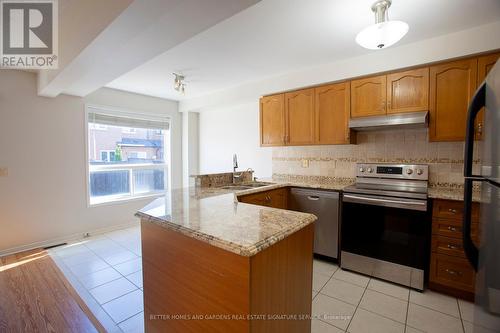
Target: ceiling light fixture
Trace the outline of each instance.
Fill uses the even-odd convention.
[[[389,21],[388,14],[388,10],[392,2],[391,0],[379,0],[373,4],[371,8],[375,15],[375,24],[371,25],[367,27],[357,34],[356,38],[356,42],[363,47],[369,49],[374,49],[374,50],[386,48],[396,43],[403,38],[409,29],[408,24],[402,21]]]
[[[185,76],[182,75],[174,72],[175,73],[171,73],[175,76],[174,81],[174,89],[179,92],[183,94],[185,93],[185,87],[186,85],[184,81],[185,80]]]

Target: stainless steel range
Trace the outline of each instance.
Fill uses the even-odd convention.
[[[359,163],[357,167],[356,184],[344,189],[342,204],[341,243],[341,268],[350,270],[387,280],[417,289],[423,290],[430,249],[430,235],[431,221],[427,195],[428,183],[428,165],[385,164]]]

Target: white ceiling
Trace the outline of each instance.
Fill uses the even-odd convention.
[[[374,0],[262,0],[261,2],[216,25],[109,83],[107,87],[176,100],[182,100],[201,96],[216,91],[307,67],[374,52],[360,47],[354,41],[355,35],[364,27],[373,23],[374,19],[370,7]],[[406,21],[411,29],[398,45],[409,43],[489,23],[500,19],[500,0],[394,0],[389,12],[389,19]],[[186,95],[181,95],[172,88],[174,71],[184,73],[187,82]]]

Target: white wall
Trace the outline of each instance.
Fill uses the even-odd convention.
[[[194,112],[184,112],[182,115],[182,144],[183,166],[183,186],[185,187],[194,186],[194,179],[189,176],[199,174],[199,114]]]
[[[259,124],[258,99],[253,102],[229,108],[208,111],[200,113],[199,120],[199,141],[200,145],[199,152],[200,174],[208,173],[227,172],[232,172],[232,157],[235,152],[238,156],[239,170],[243,170],[250,168],[255,170],[254,176],[261,178],[272,176],[272,152],[271,148],[264,148],[260,147],[259,133]]]
[[[5,253],[79,236],[88,231],[110,228],[138,221],[134,216],[135,211],[152,200],[148,199],[87,208],[86,187],[87,181],[85,151],[85,103],[90,103],[155,113],[169,114],[172,119],[174,185],[181,186],[181,118],[177,110],[177,103],[159,99],[107,89],[100,90],[84,99],[65,95],[54,98],[39,97],[36,93],[36,74],[12,70],[2,70],[0,74],[0,167],[8,167],[8,177],[0,177],[0,253]]]

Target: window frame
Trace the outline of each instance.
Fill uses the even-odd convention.
[[[155,169],[150,166],[157,166],[160,170],[162,165],[165,173],[164,181],[166,190],[171,187],[172,170],[168,167],[172,165],[171,161],[172,153],[172,118],[167,115],[160,116],[145,112],[103,105],[93,104],[85,104],[84,147],[86,176],[85,180],[87,208],[106,205],[113,205],[150,198],[159,197],[164,195],[164,191],[152,192],[136,195],[132,195],[128,194],[124,195],[109,196],[109,200],[105,200],[97,202],[92,202],[90,194],[90,174],[91,170],[89,158],[89,113],[96,112],[111,116],[120,116],[155,121],[164,121],[169,123],[169,128],[168,133],[163,132],[164,164],[134,164],[134,168],[128,168],[123,165],[113,165],[105,167],[101,167],[93,168],[94,170],[99,169],[131,169],[132,174],[134,170],[147,169]],[[130,185],[131,193],[133,193],[134,182],[133,177],[130,180]]]

